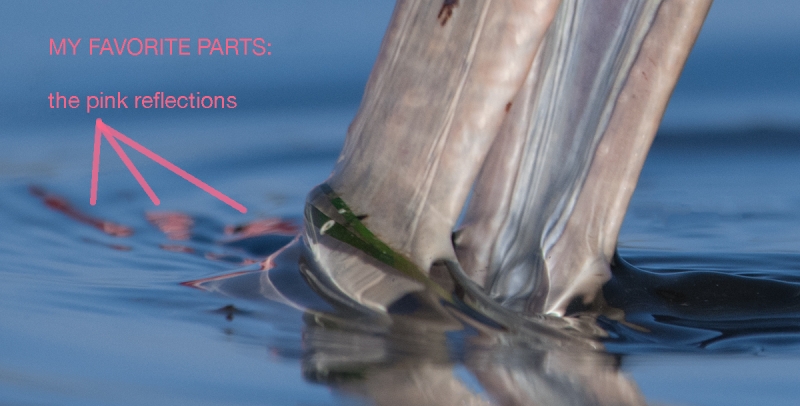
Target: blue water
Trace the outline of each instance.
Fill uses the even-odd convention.
[[[196,2],[139,2],[128,5],[83,2],[77,5],[40,1],[9,1],[0,5],[0,68],[5,79],[0,85],[0,287],[0,404],[80,405],[137,404],[359,404],[362,400],[305,376],[304,312],[281,304],[222,296],[183,286],[179,283],[249,269],[292,239],[290,233],[273,230],[242,239],[241,226],[262,219],[281,220],[285,229],[300,225],[305,194],[330,172],[355,111],[392,8],[390,1]],[[800,46],[799,6],[793,1],[773,1],[766,5],[731,0],[715,4],[675,94],[644,170],[619,239],[619,255],[633,266],[657,276],[710,272],[775,283],[790,290],[800,282],[800,186],[796,181],[800,168]],[[683,310],[681,297],[667,294],[663,303],[649,297],[624,303],[630,321],[657,333],[640,333],[610,319],[602,324],[613,333],[606,344],[647,399],[657,404],[704,405],[792,405],[800,395],[800,297],[777,295],[750,308],[701,313],[702,305]],[[273,44],[273,55],[262,59],[142,58],[51,57],[46,51],[49,37],[262,36]],[[94,121],[97,117],[249,208],[243,215],[135,152],[128,153],[163,202],[155,208],[107,143],[102,148],[98,205],[89,206]],[[49,92],[85,95],[102,91],[144,94],[160,91],[176,93],[235,94],[241,105],[233,111],[53,111],[46,106]],[[188,234],[167,234],[154,225],[153,213],[170,213],[192,227]],[[112,236],[92,225],[88,217],[120,225],[130,236]],[[455,375],[469,386],[481,386],[455,355]],[[747,302],[740,297],[721,298],[719,304]]]

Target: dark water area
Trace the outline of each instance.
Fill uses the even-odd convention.
[[[796,207],[800,199],[800,188],[789,175],[800,170],[796,158],[800,150],[800,139],[796,132],[771,129],[749,129],[738,132],[709,132],[699,135],[665,133],[656,141],[625,224],[619,247],[614,281],[606,286],[605,292],[611,305],[627,309],[629,318],[643,310],[664,323],[694,329],[709,327],[720,334],[713,337],[697,337],[697,341],[667,340],[682,345],[713,351],[790,352],[798,349],[798,313],[800,302],[800,274],[798,254],[794,246],[799,223]],[[672,235],[670,240],[660,240],[665,235]]]
[[[531,385],[549,382],[541,372],[549,356],[572,368],[581,383],[592,370],[572,359],[555,356],[532,344],[496,346],[479,341],[471,328],[420,333],[419,322],[404,322],[404,330],[388,331],[362,320],[339,317],[283,262],[270,274],[282,295],[230,295],[195,288],[185,283],[233,274],[257,276],[264,260],[292,241],[300,230],[306,194],[332,170],[392,9],[392,2],[350,1],[333,4],[322,2],[137,2],[135,6],[88,2],[72,5],[42,1],[13,1],[0,4],[0,40],[2,84],[0,106],[0,380],[0,404],[18,405],[251,405],[364,404],[392,382],[400,382],[412,370],[431,381],[445,376],[484,399],[498,391],[488,376],[521,371]],[[800,159],[799,7],[792,1],[775,1],[761,7],[746,1],[719,1],[714,6],[677,89],[647,161],[620,235],[613,280],[603,289],[609,310],[589,324],[602,328],[604,349],[590,365],[620,369],[652,405],[794,405],[800,396]],[[55,61],[46,51],[49,37],[134,36],[263,36],[273,43],[273,59],[93,59],[87,56]],[[92,114],[48,109],[46,94],[56,91],[83,95],[101,92],[236,94],[242,107],[231,112],[104,111]],[[244,215],[141,155],[128,154],[162,201],[155,207],[107,143],[102,145],[97,206],[89,204],[94,126],[96,117],[248,207]]]

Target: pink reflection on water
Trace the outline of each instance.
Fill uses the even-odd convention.
[[[178,212],[145,212],[145,219],[156,227],[166,235],[168,239],[180,241],[189,239],[191,235],[191,228],[194,222],[192,218],[186,214]]]
[[[29,191],[32,195],[41,199],[46,207],[66,215],[76,221],[93,227],[109,235],[117,237],[130,237],[133,233],[133,228],[93,217],[81,212],[72,206],[68,200],[64,197],[52,194],[41,187],[33,185],[29,187]]]
[[[225,235],[230,236],[228,241],[235,241],[265,235],[280,235],[295,236],[299,231],[299,227],[293,223],[279,218],[266,218],[235,226],[225,226]]]

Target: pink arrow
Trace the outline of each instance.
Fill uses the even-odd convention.
[[[91,188],[90,205],[96,205],[99,171],[101,136],[105,137],[127,167],[155,205],[159,205],[160,201],[152,189],[124,151],[117,141],[118,140],[124,143],[173,172],[242,213],[247,213],[247,208],[175,165],[104,123],[98,118],[96,122],[94,142]]]

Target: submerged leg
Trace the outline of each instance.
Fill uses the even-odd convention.
[[[344,148],[328,184],[353,210],[376,236],[426,272],[437,259],[455,259],[450,236],[478,171],[506,113],[506,106],[518,91],[558,5],[556,0],[453,1],[401,0],[397,5],[368,84],[357,116],[350,127]],[[401,278],[390,278],[337,242],[323,239],[315,251],[321,270],[337,288],[369,307],[380,308],[415,287]]]
[[[670,94],[709,7],[711,1],[578,1],[564,0],[540,52],[482,170],[456,242],[459,259],[468,273],[496,299],[517,310],[563,314],[568,304],[578,295],[588,302],[610,276],[609,267],[622,219]]]
[[[710,0],[616,1],[547,0],[445,1],[399,0],[355,121],[351,124],[343,151],[327,185],[351,207],[355,216],[378,238],[425,273],[438,259],[457,259],[450,236],[480,170],[463,228],[456,236],[457,256],[466,270],[493,297],[513,309],[562,314],[576,295],[589,301],[608,276],[608,267],[621,221],[646,154],[670,94],[710,4]],[[382,255],[380,248],[371,258],[358,253],[358,248],[326,236],[327,221],[306,235],[325,283],[363,305],[380,310],[404,294],[422,287],[417,281],[378,270],[373,259]],[[331,220],[339,214],[318,189],[309,196],[310,206],[326,207]]]

